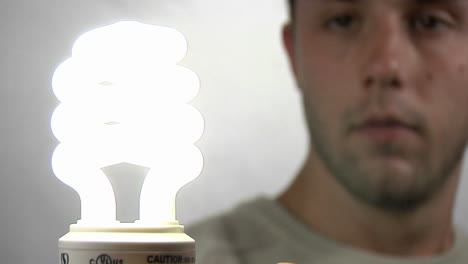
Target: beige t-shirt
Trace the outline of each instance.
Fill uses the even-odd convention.
[[[263,198],[259,198],[241,205],[226,214],[212,218],[187,228],[186,232],[196,240],[197,264],[275,264],[279,262],[292,262],[298,264],[426,264],[468,264],[468,235],[461,230],[457,230],[455,246],[443,255],[427,258],[412,258],[392,257],[379,255],[343,245],[319,235],[292,216],[274,200]]]

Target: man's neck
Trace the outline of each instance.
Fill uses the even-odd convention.
[[[374,207],[354,198],[319,165],[310,160],[291,187],[279,198],[279,202],[289,211],[308,225],[314,230],[329,238],[337,241],[343,244],[381,254],[399,256],[433,256],[441,254],[452,247],[454,239],[452,223],[452,213],[456,190],[458,182],[459,169],[455,170],[456,175],[453,175],[437,194],[426,203],[414,210],[403,213],[398,213]]]

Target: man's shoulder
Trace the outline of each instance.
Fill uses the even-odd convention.
[[[266,203],[274,203],[266,198],[257,198],[246,202],[245,202],[226,212],[209,218],[189,226],[186,228],[186,232],[197,240],[204,244],[211,242],[216,243],[216,247],[235,247],[238,251],[245,243],[249,244],[253,241],[258,243],[255,233],[267,227],[262,219],[263,215],[260,208]],[[247,245],[247,247],[251,247],[253,245]]]
[[[453,247],[452,251],[457,251],[463,252],[464,257],[465,255],[466,260],[468,260],[468,229],[459,225],[457,225],[456,227],[455,225],[456,242],[454,248]]]
[[[229,226],[229,213],[224,214],[209,218],[197,223],[186,227],[186,233],[196,240],[197,263],[215,263],[221,261],[228,264],[239,264],[238,257],[235,252],[237,252],[237,246],[233,241]]]
[[[271,224],[268,223],[269,220],[266,212],[261,212],[267,207],[275,203],[267,198],[257,198],[243,203],[238,206],[224,213],[204,220],[189,226],[186,229],[186,233],[196,240],[197,254],[197,258],[207,263],[213,263],[221,261],[224,263],[241,263],[240,259],[251,254],[252,252],[270,248],[273,242],[271,228]]]

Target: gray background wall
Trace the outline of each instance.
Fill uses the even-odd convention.
[[[68,225],[79,219],[79,200],[76,194],[53,175],[50,168],[50,156],[57,143],[49,129],[50,116],[57,103],[50,89],[51,77],[56,66],[68,57],[74,40],[81,34],[90,29],[124,19],[172,26],[183,32],[189,41],[189,52],[182,63],[197,73],[202,81],[200,95],[192,102],[204,115],[206,126],[204,136],[197,144],[204,154],[206,166],[199,178],[182,189],[178,196],[178,218],[185,225],[226,209],[238,202],[260,194],[275,195],[285,188],[297,171],[305,155],[307,142],[300,104],[300,95],[295,88],[280,43],[280,29],[287,17],[283,0],[243,0],[229,1],[207,0],[43,0],[3,0],[0,4],[0,56],[1,60],[0,81],[0,263],[57,263],[57,239],[68,231]],[[456,221],[468,229],[468,190],[468,183],[463,179],[456,210]],[[141,173],[141,169],[122,165],[115,171]]]

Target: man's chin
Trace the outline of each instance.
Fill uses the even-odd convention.
[[[415,165],[407,160],[397,157],[379,157],[381,158],[376,158],[367,162],[368,164],[364,165],[364,174],[371,178],[376,178],[375,180],[384,182],[388,183],[395,182],[400,182],[404,185],[408,184],[416,180],[416,175]],[[368,180],[373,181],[373,179]]]
[[[420,179],[421,175],[417,175],[416,171],[412,165],[406,161],[397,159],[375,161],[363,167],[361,171],[353,176],[361,178],[359,179],[348,179],[348,181],[344,181],[345,186],[355,197],[372,206],[387,210],[399,212],[403,212],[417,207],[425,202],[432,191],[430,186],[424,186],[424,179]]]

